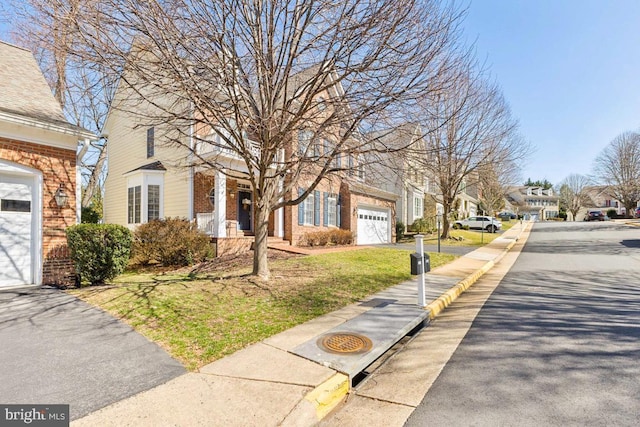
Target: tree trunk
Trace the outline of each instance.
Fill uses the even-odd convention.
[[[451,207],[451,204],[443,200],[443,212],[444,212],[442,220],[442,228],[441,239],[448,239],[449,237],[450,225],[450,220],[449,216]]]
[[[82,198],[81,205],[83,207],[88,207],[91,203],[93,197],[96,191],[100,191],[100,179],[106,159],[107,149],[107,141],[105,141],[101,148],[98,158],[90,176]]]
[[[254,226],[255,232],[254,253],[253,274],[258,276],[264,280],[269,280],[270,276],[267,254],[268,254],[268,235],[269,217],[270,211],[269,206],[264,199],[259,199],[256,196]]]
[[[570,209],[570,211],[573,217],[573,220],[574,222],[577,221],[577,214],[580,208],[576,209]]]

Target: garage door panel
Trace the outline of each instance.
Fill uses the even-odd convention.
[[[358,208],[358,221],[357,228],[358,232],[357,241],[358,244],[375,244],[388,243],[390,240],[390,227],[389,214],[388,210],[371,208]]]
[[[32,283],[32,264],[33,260],[32,249],[32,181],[28,178],[21,178],[0,175],[0,287]]]

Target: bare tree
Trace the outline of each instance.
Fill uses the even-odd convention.
[[[449,55],[456,39],[461,13],[453,6],[441,7],[439,1],[385,0],[374,2],[362,0],[333,1],[233,0],[170,0],[162,2],[132,2],[121,0],[84,3],[75,23],[83,42],[75,46],[72,55],[121,73],[119,94],[123,96],[111,106],[135,117],[142,126],[164,125],[167,139],[185,153],[181,164],[217,170],[231,177],[249,179],[254,193],[255,222],[254,273],[268,279],[267,241],[269,213],[278,208],[302,202],[322,180],[344,170],[335,163],[336,156],[361,156],[370,150],[386,150],[374,141],[364,139],[361,132],[392,124],[413,104],[418,94],[432,94],[439,91],[439,78],[450,65]],[[224,149],[241,159],[246,170],[242,173],[232,168],[219,156],[211,155]],[[321,150],[301,138],[302,130],[312,131],[312,140],[331,141]],[[309,183],[303,193],[295,192],[300,179]]]
[[[594,163],[594,168],[597,175],[601,181],[609,186],[615,198],[619,200],[625,208],[627,216],[632,214],[640,198],[640,133],[636,132],[626,132],[619,135],[611,141],[609,145],[599,154]]]
[[[481,171],[498,170],[500,164],[515,164],[527,154],[528,146],[517,134],[517,122],[511,115],[510,111],[497,86],[486,82],[480,73],[470,67],[468,72],[458,77],[456,84],[430,102],[423,106],[425,113],[425,129],[432,129],[425,136],[427,152],[424,158],[424,166],[434,181],[439,190],[444,211],[442,238],[449,238],[450,217],[463,184],[476,186]]]
[[[518,169],[516,163],[512,161],[505,161],[501,164],[489,164],[483,165],[478,168],[478,178],[480,191],[479,198],[480,203],[485,211],[491,215],[500,210],[505,206],[505,199],[507,195],[508,186],[517,179]]]
[[[71,55],[72,47],[78,43],[74,22],[81,9],[82,0],[11,0],[11,8],[2,11],[11,24],[11,36],[16,43],[31,50],[39,64],[56,98],[70,121],[99,135],[102,129],[115,86],[114,81],[99,64],[87,64],[84,58]],[[96,192],[100,190],[106,159],[107,139],[101,138],[91,142],[91,147],[81,164],[84,180],[83,193],[81,203],[83,207],[88,206]]]
[[[576,174],[570,174],[559,185],[558,190],[560,207],[565,209],[572,214],[573,221],[575,221],[578,211],[589,204],[591,199],[587,191],[587,188],[590,184],[590,179],[584,175]]]

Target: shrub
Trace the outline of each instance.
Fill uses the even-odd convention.
[[[411,225],[412,231],[419,233],[428,233],[435,232],[437,229],[435,218],[419,218],[414,221]]]
[[[147,265],[153,262],[159,263],[165,266],[188,266],[204,260],[212,251],[209,236],[199,230],[196,224],[181,218],[165,218],[151,221],[141,225],[134,231],[132,251],[133,263]]]
[[[616,209],[610,209],[608,210],[607,211],[607,215],[608,217],[613,219],[618,217]]]
[[[98,211],[93,205],[88,207],[81,207],[81,223],[91,223],[95,224],[99,223],[102,218],[102,212]]]
[[[396,232],[396,239],[398,240],[403,238],[406,230],[405,224],[401,221],[397,221],[395,226]]]
[[[353,234],[350,230],[334,229],[330,229],[332,230],[309,232],[304,234],[298,243],[302,246],[316,246],[339,245],[350,245],[353,241]]]
[[[76,274],[80,282],[84,279],[93,285],[101,284],[116,277],[123,272],[129,260],[132,238],[131,233],[126,227],[113,224],[77,224],[66,229],[67,239],[71,257],[75,264]]]

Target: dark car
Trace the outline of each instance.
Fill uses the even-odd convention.
[[[517,215],[515,213],[511,212],[502,212],[498,214],[498,218],[507,220],[510,219],[516,219],[517,217]]]
[[[605,219],[605,215],[603,212],[599,211],[589,211],[585,217],[585,221],[604,221]]]
[[[639,207],[637,208],[636,208],[635,212],[635,216],[636,218],[640,218],[640,207]]]

